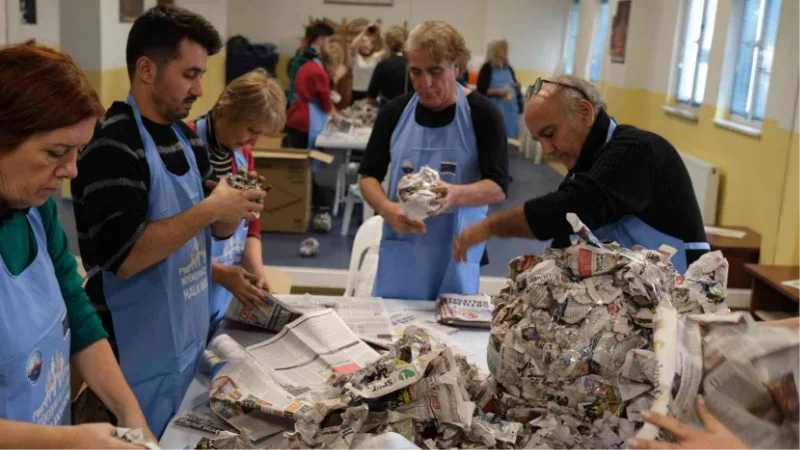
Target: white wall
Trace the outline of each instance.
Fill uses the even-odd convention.
[[[504,38],[509,42],[510,49],[509,60],[511,65],[516,70],[553,71],[561,59],[570,4],[570,0],[510,0],[496,1],[488,0],[487,7],[484,47],[473,50],[474,56],[479,56],[483,61],[485,53],[485,44],[495,39]]]
[[[473,56],[471,68],[477,69],[484,59],[486,44],[493,39],[504,38],[508,40],[511,48],[510,60],[516,70],[552,71],[558,63],[561,56],[566,23],[570,0],[396,0],[392,7],[346,5],[325,3],[321,0],[228,0],[228,36],[240,34],[255,42],[269,42],[277,44],[279,53],[292,56],[301,40],[310,15],[317,19],[325,17],[338,22],[343,18],[350,20],[358,18],[381,19],[386,26],[407,23],[412,27],[426,20],[445,20],[457,29],[465,38]]]
[[[8,0],[5,2],[7,43],[11,44],[25,41],[31,39],[35,39],[38,43],[51,44],[58,44],[59,40],[59,0],[37,0],[37,25],[22,25],[18,0]]]
[[[227,16],[228,12],[228,0],[175,0],[175,5],[188,9],[201,15],[211,22],[220,34],[224,42],[227,38],[228,20]]]
[[[82,70],[93,71],[102,71],[101,56],[100,11],[100,4],[104,0],[70,0],[69,7],[60,8],[60,50],[71,55]]]
[[[101,52],[102,70],[106,70],[126,67],[125,51],[128,35],[133,23],[121,23],[119,19],[119,2],[110,0],[100,0],[100,24],[102,40],[101,41]],[[155,6],[157,0],[145,0],[144,5],[145,10]]]
[[[6,0],[0,0],[0,45],[5,45],[7,41],[7,28],[6,24],[7,20],[6,7]]]

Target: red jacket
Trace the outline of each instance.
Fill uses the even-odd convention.
[[[260,218],[251,218],[248,224],[248,237],[252,236],[261,239],[260,222]],[[249,146],[242,146],[239,151],[245,156],[247,161],[248,171],[255,171],[255,166],[253,154]],[[236,164],[236,160],[234,156],[232,159],[232,166],[234,174],[238,173],[239,168]],[[197,132],[195,121],[192,120],[186,123],[193,131]]]
[[[330,98],[331,89],[330,78],[326,70],[314,61],[308,61],[298,71],[295,78],[294,95],[294,100],[287,113],[286,123],[286,127],[305,133],[309,132],[310,125],[309,120],[309,108],[308,101],[316,99],[319,103],[322,110],[327,113],[331,111],[332,105]],[[299,99],[302,97],[305,101]]]

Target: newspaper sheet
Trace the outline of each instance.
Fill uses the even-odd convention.
[[[487,295],[472,295],[442,294],[437,302],[436,316],[438,322],[448,325],[487,328],[491,328],[492,310],[491,297]]]
[[[271,332],[278,332],[287,324],[298,318],[302,314],[298,311],[294,310],[281,302],[275,297],[271,295],[267,295],[263,304],[256,308],[240,303],[235,297],[232,301],[226,313],[226,318],[232,320],[264,328]]]
[[[304,295],[289,295],[267,296],[267,305],[257,310],[242,305],[237,301],[233,301],[227,313],[226,318],[268,329],[273,332],[278,332],[288,323],[298,318],[300,314],[329,309],[335,310],[348,327],[359,337],[365,341],[385,347],[395,341],[394,331],[390,317],[383,300],[379,298],[367,297],[314,296],[308,294]]]
[[[370,297],[315,296],[307,294],[305,295],[283,295],[277,296],[281,302],[294,310],[304,313],[329,309],[334,310],[349,328],[360,338],[365,341],[383,346],[389,346],[394,340],[394,332],[390,316],[382,298]]]
[[[300,388],[324,384],[335,373],[348,373],[361,369],[379,358],[379,354],[356,336],[333,309],[324,309],[303,315],[301,318],[287,325],[275,337],[251,346],[247,349],[261,365],[269,369],[284,383]]]

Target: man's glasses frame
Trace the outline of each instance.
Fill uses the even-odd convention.
[[[537,95],[541,88],[544,83],[548,83],[556,85],[564,88],[571,89],[581,94],[584,99],[591,102],[589,98],[585,92],[579,88],[568,84],[558,82],[545,79],[538,77],[534,84],[529,86],[526,93],[526,99],[530,99],[533,95]]]

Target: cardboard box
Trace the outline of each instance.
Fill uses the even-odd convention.
[[[308,230],[311,214],[312,162],[316,160],[329,164],[333,161],[333,156],[315,150],[282,148],[278,149],[265,149],[259,140],[253,151],[257,173],[265,177],[267,184],[272,185],[272,189],[265,199],[260,221],[262,232],[280,232],[303,233]]]
[[[273,294],[290,294],[292,286],[293,278],[291,274],[269,266],[264,266],[266,276]]]

